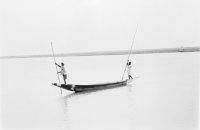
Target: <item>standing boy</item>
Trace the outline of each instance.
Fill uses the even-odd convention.
[[[128,67],[127,71],[128,77],[130,79],[132,79],[131,72],[131,67],[132,69],[131,62],[128,61],[127,64],[127,69]]]
[[[57,73],[61,73],[61,74],[63,77],[64,83],[66,84],[67,75],[66,72],[64,65],[64,63],[61,63],[61,66],[56,63],[55,64],[62,69],[61,70],[61,71]]]

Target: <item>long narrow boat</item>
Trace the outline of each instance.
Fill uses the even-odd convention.
[[[127,85],[128,84],[134,80],[132,79],[129,79],[125,80],[116,82],[104,83],[97,84],[83,85],[68,84],[64,84],[52,83],[52,84],[58,87],[71,91],[77,92],[90,91],[96,90],[105,89],[113,88]]]

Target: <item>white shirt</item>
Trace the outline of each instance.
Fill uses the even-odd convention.
[[[64,66],[61,66],[61,73],[62,75],[66,75],[66,71]]]
[[[132,69],[131,65],[128,65],[127,68],[128,68],[127,71],[128,75],[131,75],[131,67]]]

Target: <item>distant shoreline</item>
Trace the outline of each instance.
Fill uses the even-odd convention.
[[[87,52],[69,53],[59,53],[55,54],[55,57],[67,57],[84,56],[95,56],[112,55],[127,55],[131,53],[132,54],[145,54],[162,53],[176,53],[193,52],[200,52],[200,46],[196,46],[194,47],[186,47],[168,48],[150,49],[146,49],[134,50],[130,51],[130,50],[110,51],[105,51],[91,52]],[[27,55],[9,56],[0,56],[0,59],[8,59],[25,58],[45,58],[52,57],[52,54],[41,54],[37,55]]]

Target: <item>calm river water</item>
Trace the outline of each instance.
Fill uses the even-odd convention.
[[[132,75],[139,78],[135,79],[130,85],[123,87],[87,93],[76,94],[63,89],[63,95],[60,94],[60,89],[50,84],[53,82],[58,82],[54,62],[52,58],[9,59],[1,60],[1,120],[1,129],[6,130],[198,130],[199,100],[199,74],[200,70],[199,53],[175,53],[173,54],[161,54],[133,55],[131,58],[132,64]],[[120,80],[122,76],[127,56],[97,56],[95,57],[71,57],[57,58],[58,63],[63,62],[66,64],[66,68],[68,75],[68,83],[85,84],[107,82]]]

